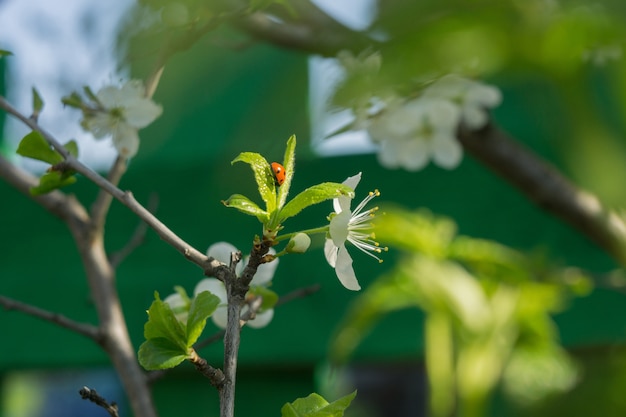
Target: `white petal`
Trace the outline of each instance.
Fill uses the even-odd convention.
[[[431,99],[422,99],[428,103],[428,118],[435,130],[446,129],[456,129],[460,119],[460,110],[459,106],[448,100],[444,99],[433,98]]]
[[[456,139],[442,136],[434,139],[433,144],[433,160],[440,167],[448,169],[455,169],[460,163],[463,155],[462,148],[458,141]]]
[[[151,100],[143,98],[136,98],[129,101],[125,107],[124,114],[125,120],[132,126],[136,128],[144,128],[154,121],[162,112],[162,107],[156,104]]]
[[[479,106],[475,105],[472,106],[466,105],[463,110],[463,121],[468,128],[473,130],[482,128],[488,121],[488,115],[485,109]]]
[[[145,97],[145,89],[142,81],[138,80],[130,80],[121,87],[119,97],[120,95],[121,103],[122,105],[127,106],[128,102],[133,100],[133,99]]]
[[[406,142],[402,150],[398,155],[399,165],[406,169],[406,170],[414,172],[423,169],[429,162],[432,151],[432,147],[430,143],[430,139],[416,138]]]
[[[349,231],[348,228],[350,219],[352,215],[350,211],[343,211],[333,217],[330,223],[329,228],[329,233],[332,240],[335,246],[340,246],[344,244],[347,239]]]
[[[388,141],[383,141],[379,149],[377,156],[378,161],[380,165],[388,169],[394,169],[400,167],[400,161],[401,147],[398,141],[386,140]]]
[[[110,109],[119,107],[121,100],[123,96],[119,88],[115,86],[107,86],[102,88],[98,91],[96,95],[101,104],[107,109]]]
[[[501,91],[497,88],[493,86],[480,83],[475,83],[475,84],[468,93],[466,98],[467,102],[480,104],[481,107],[491,108],[496,106],[500,104],[502,99],[502,95]]]
[[[340,197],[333,199],[333,208],[336,213],[340,213],[350,209],[351,198],[347,197]],[[359,173],[353,176],[347,178],[342,184],[347,186],[355,190],[361,179],[361,171]]]
[[[185,306],[185,303],[181,295],[177,293],[174,293],[169,295],[162,301],[164,302],[168,304],[169,304],[172,309]]]
[[[107,112],[99,112],[93,116],[88,117],[82,120],[81,124],[84,129],[92,133],[96,139],[101,139],[107,136],[111,135],[115,127],[119,120],[113,117]]]
[[[227,265],[230,265],[231,255],[234,252],[238,252],[238,249],[231,244],[227,242],[218,242],[211,245],[207,250],[207,256],[215,259]]]
[[[277,258],[271,262],[260,265],[257,269],[257,271],[250,285],[260,286],[268,283],[272,280],[279,262],[279,258]],[[276,253],[274,249],[270,247],[270,251],[268,253],[272,254]]]
[[[199,282],[194,289],[194,296],[195,296],[204,291],[208,291],[219,298],[222,304],[227,303],[227,295],[226,290],[222,282],[215,278],[205,278]]]
[[[261,328],[266,327],[270,323],[273,318],[274,314],[274,310],[272,308],[261,313],[257,313],[255,319],[248,321],[247,325],[252,328]]]
[[[216,309],[216,310],[211,317],[215,325],[223,329],[225,329],[227,325],[227,307],[225,306],[221,306]]]
[[[344,287],[348,289],[353,291],[357,291],[361,289],[352,267],[353,262],[345,246],[345,245],[340,246],[338,251],[336,265],[335,269],[337,276]]]
[[[113,143],[119,154],[126,158],[131,158],[136,155],[139,147],[139,137],[136,129],[124,122],[118,122],[114,131],[113,132]]]
[[[337,257],[338,247],[334,245],[332,239],[326,239],[324,249],[324,254],[326,258],[327,261],[331,267],[335,268],[336,264]]]

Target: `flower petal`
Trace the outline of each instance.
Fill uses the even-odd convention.
[[[257,313],[254,319],[247,322],[247,325],[252,328],[261,328],[265,327],[270,323],[273,318],[274,314],[274,309],[270,309],[260,313]]]
[[[162,114],[162,107],[156,104],[151,100],[143,98],[133,98],[135,99],[129,100],[124,111],[124,117],[127,123],[136,128],[143,128],[147,126]]]
[[[331,267],[335,268],[336,264],[337,257],[338,247],[334,245],[332,239],[326,239],[324,249],[324,254],[326,258],[327,261]]]
[[[344,244],[338,248],[336,264],[335,269],[337,276],[344,287],[348,289],[353,291],[357,291],[361,289],[361,288],[355,275],[352,265],[353,261],[346,248]]]
[[[350,208],[351,198],[342,196],[337,198],[333,199],[333,208],[336,213],[340,213],[343,211],[349,211]],[[361,179],[361,171],[359,173],[353,176],[347,178],[342,184],[347,186],[355,190]]]
[[[272,280],[276,270],[279,262],[278,257],[271,262],[260,265],[257,269],[257,271],[251,282],[251,285],[259,286],[264,285],[268,283]],[[271,247],[267,254],[275,255],[276,251]],[[244,263],[239,263],[243,265],[247,265],[248,260],[246,259]]]
[[[219,306],[215,311],[211,317],[211,318],[215,325],[223,329],[225,329],[227,325],[227,311],[228,311],[226,306]]]
[[[461,162],[463,153],[462,148],[457,139],[441,136],[434,138],[432,145],[433,159],[436,164],[443,168],[450,169],[456,168]]]
[[[96,95],[98,99],[104,108],[109,109],[115,108],[119,107],[123,96],[119,88],[115,86],[107,86],[102,88],[98,91]]]
[[[136,129],[124,122],[119,121],[115,127],[113,134],[113,143],[119,154],[126,158],[131,158],[136,155],[139,147],[139,137]]]
[[[212,244],[207,250],[207,256],[215,259],[227,265],[230,265],[231,255],[234,252],[238,252],[238,249],[230,243],[222,241]]]
[[[334,245],[338,247],[344,244],[348,237],[349,231],[348,227],[352,214],[349,210],[347,211],[343,211],[337,214],[331,219],[329,227],[329,233]]]
[[[208,291],[220,299],[220,304],[227,304],[227,295],[226,290],[222,282],[215,278],[206,278],[198,282],[198,283],[194,289],[194,296],[195,296],[204,291]]]

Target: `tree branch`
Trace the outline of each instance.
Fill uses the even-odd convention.
[[[0,95],[0,107],[32,129],[41,133],[45,140],[64,157],[67,165],[90,180],[96,185],[110,194],[116,199],[126,206],[140,218],[146,222],[162,239],[177,250],[188,260],[202,268],[206,276],[222,277],[224,266],[218,261],[208,257],[193,247],[178,236],[137,201],[130,191],[123,191],[75,158],[51,135],[36,123],[11,106],[4,98]]]
[[[38,185],[38,179],[29,173],[19,168],[0,154],[0,176],[6,181],[19,191],[42,206],[48,211],[70,225],[80,225],[84,226],[89,220],[87,212],[75,197],[67,195],[57,190],[44,195],[34,196],[30,193],[30,188]]]
[[[16,300],[0,295],[0,303],[7,311],[14,310],[22,312],[29,315],[55,324],[79,334],[87,337],[99,343],[101,340],[101,335],[97,327],[90,324],[78,322],[70,319],[65,316],[58,313],[54,313]]]
[[[626,265],[626,223],[622,217],[602,204],[598,198],[590,193],[578,188],[566,178],[555,168],[535,155],[492,125],[488,125],[482,130],[473,132],[461,129],[459,138],[466,151],[520,190],[524,195],[540,207],[559,217],[584,234],[609,253],[623,265]]]
[[[85,386],[79,392],[82,399],[86,399],[105,409],[109,413],[111,417],[119,417],[117,403],[113,402],[109,404],[106,400],[95,391]]]

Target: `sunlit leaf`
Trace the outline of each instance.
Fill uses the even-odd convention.
[[[295,170],[295,157],[296,137],[297,136],[293,135],[288,139],[284,156],[283,165],[285,169],[285,179],[282,185],[278,189],[278,201],[277,206],[280,210],[285,204]]]
[[[330,403],[318,394],[312,393],[307,397],[298,399],[291,403],[287,403],[281,408],[281,417],[339,417],[343,416],[345,411],[349,406],[356,395],[356,390],[350,394]]]
[[[42,134],[36,131],[32,131],[21,140],[16,151],[19,155],[49,163],[49,164],[54,165],[63,161],[64,159],[60,153],[53,149],[51,147],[47,141],[43,138]]]
[[[191,303],[188,314],[187,325],[186,329],[187,339],[186,343],[188,347],[191,347],[197,340],[205,327],[207,318],[215,311],[220,302],[220,298],[207,291],[203,291],[195,296]]]
[[[181,352],[186,352],[187,348],[187,340],[185,328],[175,316],[170,306],[159,298],[158,293],[155,292],[155,299],[149,309],[148,314],[149,318],[144,327],[144,337],[148,340],[158,338],[163,338],[168,340],[173,344],[179,347]]]
[[[266,204],[266,211],[270,213],[276,209],[276,188],[273,173],[269,164],[263,156],[257,153],[249,152],[243,152],[236,157],[231,163],[242,162],[249,164],[253,171],[259,192],[263,200]]]
[[[354,191],[349,187],[342,184],[328,182],[315,185],[301,192],[288,202],[279,213],[279,222],[296,215],[305,208],[324,201],[342,196],[346,196],[352,198],[354,197]]]
[[[156,370],[173,368],[189,357],[186,351],[176,344],[165,338],[152,338],[144,342],[139,348],[138,357],[140,364],[147,370]]]
[[[255,203],[245,196],[238,194],[234,194],[226,200],[221,202],[226,206],[235,208],[244,213],[250,215],[257,217],[262,223],[266,223],[268,221],[269,217],[268,213],[262,209]]]

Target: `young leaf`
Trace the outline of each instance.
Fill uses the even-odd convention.
[[[44,173],[41,178],[40,176],[40,181],[38,185],[30,188],[30,193],[33,195],[42,195],[54,190],[74,183],[77,181],[76,177],[72,175],[73,172],[69,173],[60,171],[53,171],[55,170]]]
[[[9,56],[13,55],[13,53],[7,50],[0,49],[0,58],[7,56]]]
[[[322,183],[311,187],[305,190],[296,196],[283,207],[278,216],[279,220],[279,223],[286,219],[294,216],[307,207],[331,199],[342,196],[354,197],[354,192],[351,187],[341,184],[328,182],[330,183]]]
[[[287,403],[281,408],[281,417],[342,417],[344,413],[356,395],[356,390],[354,392],[337,400],[330,404],[319,394],[313,393],[307,397],[298,399],[291,403]]]
[[[76,142],[77,141],[71,140],[62,146],[75,158],[79,157],[78,156],[78,146]]]
[[[54,165],[63,161],[64,159],[61,154],[54,150],[50,146],[39,132],[35,131],[32,131],[23,138],[19,144],[16,152],[20,155],[30,158],[39,160]]]
[[[208,291],[204,291],[195,296],[191,304],[188,315],[186,332],[187,336],[187,346],[190,347],[195,343],[201,334],[205,326],[207,318],[216,310],[220,302],[219,298]]]
[[[36,117],[40,114],[42,109],[43,109],[44,103],[38,91],[33,87],[32,89],[33,103],[33,116]]]
[[[186,351],[181,349],[178,345],[164,338],[154,338],[146,341],[139,347],[138,357],[140,364],[147,370],[156,370],[172,368],[176,366],[189,357]]]
[[[258,153],[248,152],[243,152],[230,163],[233,164],[236,162],[243,162],[249,164],[253,171],[260,195],[266,204],[266,211],[272,213],[276,208],[276,193],[275,189],[274,176],[270,166],[266,159]]]
[[[262,209],[248,198],[242,195],[238,194],[234,194],[225,201],[221,202],[226,206],[235,208],[246,214],[254,216],[258,218],[260,222],[265,223],[268,221],[269,217],[268,213]]]
[[[296,137],[297,136],[293,135],[288,139],[284,157],[283,165],[285,169],[285,179],[283,183],[278,190],[278,201],[277,206],[280,210],[285,204],[286,200],[294,173],[295,167],[295,157]]]
[[[166,303],[160,300],[158,293],[155,292],[155,298],[148,312],[149,318],[144,327],[144,335],[147,340],[159,338],[163,338],[168,340],[179,347],[180,351],[186,352],[187,348],[187,343],[186,332],[182,324],[176,318],[170,306]]]

